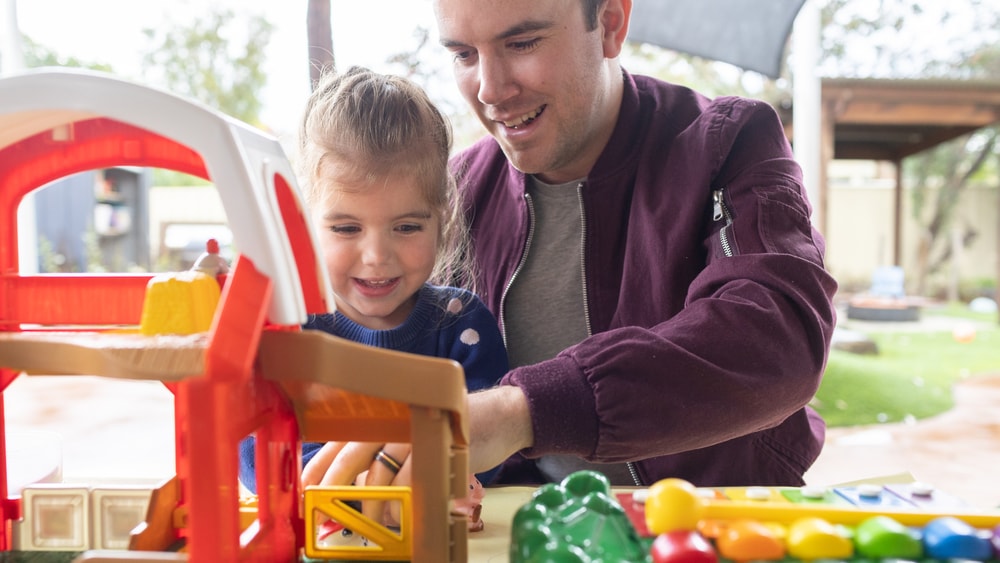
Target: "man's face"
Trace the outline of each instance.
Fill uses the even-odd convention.
[[[609,51],[601,16],[596,30],[588,30],[580,0],[435,0],[435,8],[441,42],[453,56],[454,75],[460,91],[491,135],[496,139],[513,165],[525,173],[536,174],[548,183],[562,183],[587,176],[611,134],[620,101],[609,86],[611,80],[621,81],[620,69],[605,55],[617,56],[617,50]]]

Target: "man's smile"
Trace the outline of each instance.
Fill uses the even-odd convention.
[[[506,127],[516,129],[525,124],[534,121],[544,110],[548,106],[544,105],[509,121],[500,121]]]

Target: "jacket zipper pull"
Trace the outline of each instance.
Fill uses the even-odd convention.
[[[715,190],[712,192],[713,202],[713,220],[718,221],[722,219],[724,215],[723,213],[722,194],[722,190]]]

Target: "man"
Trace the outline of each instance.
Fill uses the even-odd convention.
[[[699,485],[797,485],[822,448],[824,422],[806,406],[820,383],[836,318],[832,298],[837,286],[823,267],[823,240],[811,227],[801,177],[774,111],[763,102],[734,98],[707,99],[688,89],[624,72],[617,61],[628,29],[632,0],[434,0],[441,42],[452,55],[457,86],[491,135],[453,159],[453,166],[468,209],[480,277],[476,288],[502,324],[512,368],[498,388],[470,395],[471,471],[482,471],[504,461],[498,482],[534,483],[558,480],[575,469],[600,469],[616,484],[648,485],[664,477],[680,477]]]

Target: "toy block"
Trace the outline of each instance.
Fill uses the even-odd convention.
[[[20,549],[24,551],[65,551],[74,552],[83,551],[91,547],[90,492],[89,488],[70,485],[52,484],[28,486],[22,490],[23,523],[21,527]]]

